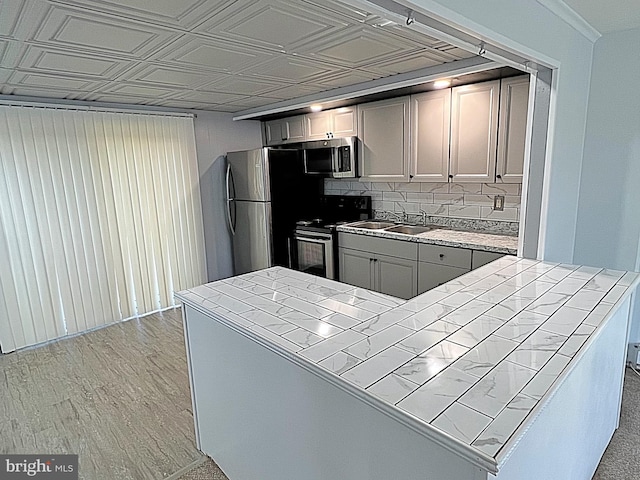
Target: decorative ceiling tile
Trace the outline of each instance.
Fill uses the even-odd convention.
[[[215,1],[211,0],[83,0],[65,0],[65,4],[85,9],[89,7],[109,13],[152,24],[177,27],[184,29],[189,29],[206,19],[214,15],[235,2],[233,0]]]
[[[444,63],[447,63],[441,58],[436,60],[435,55],[425,52],[420,52],[420,53],[412,55],[401,56],[388,60],[371,64],[364,67],[361,69],[368,71],[381,73],[383,76],[418,70],[424,68],[430,67]]]
[[[44,89],[40,88],[34,88],[26,86],[21,86],[19,87],[9,87],[10,92],[5,92],[13,95],[22,96],[27,96],[51,98],[63,99],[72,97],[75,92],[70,90],[48,88]]]
[[[251,96],[244,97],[245,98],[228,103],[227,105],[231,107],[236,107],[236,111],[239,110],[264,106],[273,103],[280,101],[280,99],[273,97]]]
[[[141,97],[142,98],[164,97],[172,94],[172,90],[148,86],[149,85],[131,84],[123,84],[115,83],[101,91],[112,94],[121,94]]]
[[[96,50],[102,53],[109,53],[119,55],[142,57],[178,38],[181,34],[177,33],[151,25],[128,21],[113,16],[93,14],[83,11],[65,8],[52,8],[36,33],[34,40],[51,45],[86,50]]]
[[[289,99],[303,96],[319,92],[325,90],[321,87],[314,87],[306,85],[293,85],[274,90],[267,93],[268,96],[278,98],[281,100]]]
[[[121,94],[111,94],[101,93],[91,99],[93,101],[113,103],[119,103],[130,104],[143,105],[147,104],[148,100],[146,98],[138,96]]]
[[[343,66],[358,67],[368,63],[407,52],[417,52],[418,48],[414,45],[396,38],[388,38],[368,27],[362,27],[358,29],[351,29],[340,36],[336,37],[321,45],[317,44],[307,46],[303,53],[325,61],[338,63]]]
[[[350,69],[344,73],[332,75],[317,82],[319,84],[328,88],[337,88],[356,84],[372,80],[378,78],[380,75]]]
[[[320,77],[331,73],[332,69],[329,65],[299,57],[293,56],[280,56],[275,59],[245,70],[243,74],[269,79],[287,82],[306,82],[311,81],[316,77]]]
[[[10,77],[14,72],[13,70],[0,67],[0,87],[2,86],[1,84],[6,83]]]
[[[0,40],[0,65],[5,65],[4,60],[3,62],[9,43],[6,41]]]
[[[362,23],[371,15],[362,8],[357,8],[351,5],[339,1],[327,0],[300,0],[302,1],[289,0],[291,4],[292,2],[304,9],[314,9],[321,12],[325,16],[334,18],[352,25],[358,25]]]
[[[281,82],[258,80],[249,76],[228,75],[202,86],[202,90],[217,91],[227,93],[234,93],[248,95],[260,95],[283,86]]]
[[[172,100],[183,100],[193,102],[223,104],[232,102],[244,98],[244,96],[219,92],[193,91],[186,91],[179,95],[173,97]]]
[[[72,90],[82,90],[88,87],[90,83],[86,80],[70,78],[66,78],[56,75],[31,74],[19,72],[15,72],[8,83],[16,85],[27,85],[37,87],[47,87],[60,88]]]
[[[23,2],[13,1],[4,1],[0,3],[0,35],[5,36],[13,36],[15,32],[16,26],[21,16],[24,18],[21,14],[23,10],[27,8],[27,4]]]
[[[227,37],[231,40],[270,49],[281,52],[290,52],[295,51],[296,47],[314,38],[321,37],[329,37],[339,30],[345,27],[349,24],[326,15],[325,11],[309,5],[302,5],[298,2],[271,0],[240,0],[220,15],[199,26],[197,31],[201,33]]]
[[[366,11],[366,2],[332,0],[0,0],[0,93],[10,94],[216,110],[233,112],[277,102],[474,56],[447,43]]]
[[[192,71],[176,68],[154,65],[143,65],[142,68],[134,70],[128,75],[128,79],[149,84],[193,89],[210,82],[213,77],[210,73],[204,73],[200,71]],[[219,78],[227,78],[220,74]]]
[[[153,57],[154,62],[169,63],[180,66],[186,66],[192,69],[203,70],[203,69],[234,73],[238,72],[257,63],[265,62],[271,58],[271,54],[261,50],[252,50],[246,47],[240,47],[228,41],[221,39],[212,39],[193,36],[177,42],[169,50],[160,52]]]
[[[45,49],[33,46],[28,49],[21,62],[19,69],[45,73],[77,74],[79,75],[106,78],[111,78],[129,67],[126,62],[107,57],[101,57],[93,55],[54,49]]]

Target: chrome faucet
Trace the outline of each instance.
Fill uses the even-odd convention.
[[[422,225],[425,226],[427,225],[427,219],[428,215],[427,212],[421,209],[420,211],[422,220]]]
[[[388,216],[391,217],[395,217],[396,221],[404,223],[407,223],[408,219],[408,215],[405,210],[401,214],[394,212],[387,212]]]

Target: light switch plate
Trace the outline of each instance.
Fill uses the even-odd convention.
[[[503,211],[504,209],[504,201],[505,197],[502,195],[495,195],[494,198],[494,204],[493,209],[497,211]]]

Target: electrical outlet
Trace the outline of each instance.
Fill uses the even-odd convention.
[[[505,197],[502,195],[495,195],[494,198],[494,204],[493,209],[497,211],[503,211],[504,209],[504,201]]]
[[[627,360],[627,364],[633,366],[634,368],[639,365],[639,361],[640,349],[640,343],[629,343],[628,345]]]

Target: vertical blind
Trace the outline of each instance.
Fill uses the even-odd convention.
[[[173,306],[173,292],[205,282],[204,242],[193,123],[193,118],[183,117],[6,106],[0,106],[0,251],[4,256],[0,270],[0,345],[4,354],[19,348]]]

